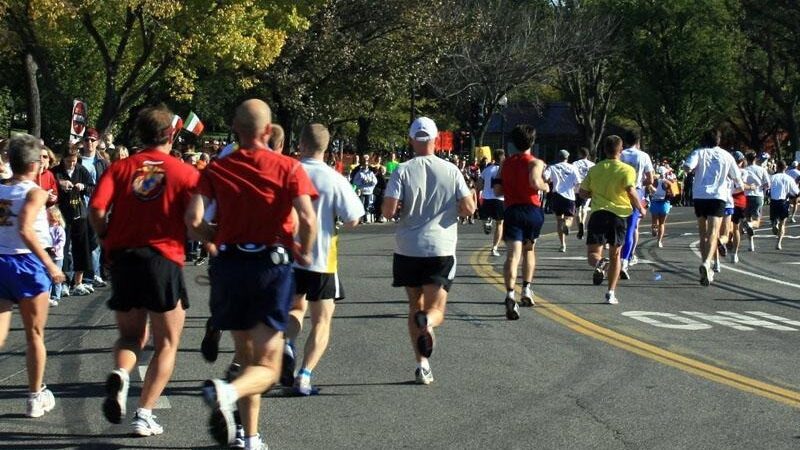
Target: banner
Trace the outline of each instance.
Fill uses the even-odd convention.
[[[74,98],[71,119],[70,134],[69,143],[74,144],[80,141],[84,135],[86,129],[87,117],[86,104],[82,101]]]
[[[454,147],[454,137],[452,131],[440,131],[437,136],[435,145],[435,149],[439,151],[443,151],[452,152]]]

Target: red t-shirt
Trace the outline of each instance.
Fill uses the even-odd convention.
[[[50,170],[46,170],[38,176],[38,184],[44,191],[49,191],[56,196],[56,200],[52,202],[48,200],[46,203],[47,207],[53,206],[57,203],[58,189],[57,182],[53,174]]]
[[[516,205],[530,205],[541,206],[541,201],[538,190],[534,189],[530,184],[529,165],[535,158],[529,153],[518,153],[505,159],[502,165],[500,176],[502,181],[504,200],[505,207]]]
[[[202,173],[198,189],[198,193],[217,202],[217,231],[215,237],[215,244],[261,244],[270,245],[281,244],[289,248],[293,246],[293,236],[294,222],[291,215],[294,199],[307,194],[314,200],[318,194],[300,162],[290,157],[264,150],[239,149],[233,153],[210,163]]]
[[[91,208],[111,211],[107,234],[104,240],[104,247],[107,252],[114,250],[150,246],[170,260],[183,266],[185,257],[186,230],[184,215],[199,179],[199,172],[193,167],[169,155],[153,149],[146,149],[127,158],[114,162],[99,180],[90,203]]]
[[[747,204],[747,199],[746,195],[743,191],[736,193],[732,194],[733,199],[734,207],[741,208],[746,208]]]

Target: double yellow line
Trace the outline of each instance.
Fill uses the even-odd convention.
[[[800,392],[787,389],[750,378],[661,348],[619,333],[586,320],[536,295],[536,312],[577,332],[638,355],[728,386],[786,404],[800,409]],[[495,271],[488,258],[489,246],[472,253],[470,263],[478,276],[488,281],[502,292],[505,292],[502,274]]]

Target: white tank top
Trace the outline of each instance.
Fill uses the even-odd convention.
[[[30,249],[24,243],[19,232],[19,216],[29,191],[39,186],[34,182],[29,180],[9,185],[0,185],[0,255],[32,253]],[[41,245],[46,248],[52,246],[52,241],[49,232],[46,210],[44,207],[38,212],[34,222],[34,229]]]

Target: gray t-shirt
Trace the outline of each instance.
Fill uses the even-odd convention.
[[[457,242],[458,201],[471,194],[462,175],[456,166],[435,156],[417,156],[409,161],[401,164],[391,176],[383,196],[400,200],[402,204],[400,219],[396,231],[396,254],[415,257],[454,256]]]

